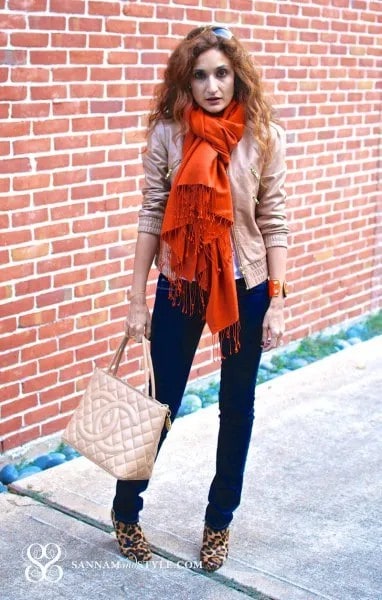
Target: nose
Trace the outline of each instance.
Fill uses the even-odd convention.
[[[207,92],[211,94],[216,94],[218,90],[218,82],[216,78],[212,75],[209,78],[208,76],[207,85]]]

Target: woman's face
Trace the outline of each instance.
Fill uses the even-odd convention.
[[[230,60],[225,54],[216,48],[213,48],[202,53],[198,58],[194,66],[191,81],[191,89],[194,100],[201,108],[210,113],[219,113],[227,107],[233,98],[234,94],[234,84],[235,74]]]

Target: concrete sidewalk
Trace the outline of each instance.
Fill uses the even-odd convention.
[[[15,494],[0,495],[1,525],[1,597],[7,600],[40,599],[45,593],[51,598],[84,600],[95,596],[111,600],[181,599],[194,600],[256,598],[260,600],[382,600],[382,554],[381,550],[382,472],[381,398],[382,394],[382,336],[340,352],[306,367],[279,377],[258,387],[256,406],[256,421],[249,455],[243,500],[231,528],[230,557],[222,569],[209,576],[197,567],[208,487],[213,474],[218,420],[217,406],[211,406],[177,421],[160,453],[145,501],[142,523],[156,553],[152,565],[136,566],[119,556],[111,531],[109,516],[115,482],[110,476],[82,457],[14,483],[11,487]]]

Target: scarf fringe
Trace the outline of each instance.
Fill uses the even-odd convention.
[[[231,248],[231,241],[226,229],[232,226],[232,220],[215,213],[214,204],[216,200],[216,194],[214,189],[203,185],[180,185],[177,189],[178,196],[173,217],[178,226],[162,231],[162,238],[169,244],[173,251],[171,263],[166,265],[178,277],[182,276],[184,263],[192,256],[203,255],[213,268],[219,269],[230,266]],[[221,265],[217,265],[216,256],[212,249],[214,243],[216,244],[221,261]],[[196,270],[195,279],[206,289],[202,282],[205,278]],[[179,249],[179,253],[176,252],[176,245]],[[187,241],[185,245],[182,240]]]
[[[162,231],[162,235],[164,239],[171,233],[185,226],[198,224],[202,232],[209,230],[212,224],[222,228],[230,227],[233,223],[233,215],[231,214],[229,218],[218,215],[216,208],[216,189],[200,184],[177,185],[177,201],[173,211],[173,217],[177,225],[170,228],[168,230],[164,227]]]
[[[205,312],[208,301],[207,292],[202,289],[196,282],[190,282],[184,279],[177,278],[173,280],[169,279],[169,292],[168,297],[172,304],[172,307],[180,307],[183,314],[190,316],[196,314],[200,314],[205,320]],[[216,333],[212,334],[213,361],[223,360],[229,356],[238,353],[240,349],[240,322],[236,321],[235,323],[231,324],[220,331]]]
[[[211,206],[216,200],[216,194],[215,189],[202,184],[185,184],[177,186],[177,200],[175,214],[174,216],[178,223],[184,222],[189,223],[195,220],[211,220],[215,216],[211,211]],[[195,202],[195,198],[197,198],[197,202]]]
[[[238,353],[240,349],[240,322],[238,321],[225,328],[219,333],[219,337],[221,352],[222,359],[223,359],[230,355]],[[227,352],[225,350],[228,345]]]
[[[182,313],[190,316],[196,312],[201,315],[205,315],[205,313],[207,302],[207,296],[205,291],[195,282],[190,282],[184,279],[177,278],[175,279],[169,279],[169,293],[168,297],[171,302],[173,307],[177,306],[181,306]]]

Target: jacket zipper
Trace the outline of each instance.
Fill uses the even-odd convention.
[[[239,269],[245,281],[246,287],[248,290],[249,288],[249,284],[246,273],[246,267],[243,266],[242,261],[240,254],[238,250],[238,246],[236,238],[236,236],[234,224],[231,229],[233,244],[236,255],[238,259],[239,267]]]
[[[247,270],[245,266],[243,266],[242,261],[240,254],[238,250],[238,246],[236,238],[235,227],[233,226],[231,230],[232,234],[233,243],[236,254],[239,264],[239,269],[243,276],[244,280],[246,284],[246,288],[249,289],[249,282],[246,274]],[[253,176],[260,182],[260,175],[254,167],[250,167],[250,171]],[[258,199],[257,196],[253,195],[252,198],[256,204],[260,204]]]
[[[260,176],[256,169],[254,167],[250,167],[250,171],[251,173],[260,184]],[[258,205],[260,202],[258,199],[257,195],[253,194],[252,196],[252,200]]]
[[[171,175],[176,167],[180,164],[181,160],[182,159],[178,159],[171,167],[169,167],[167,172],[165,176],[165,179],[166,181],[170,179]]]

